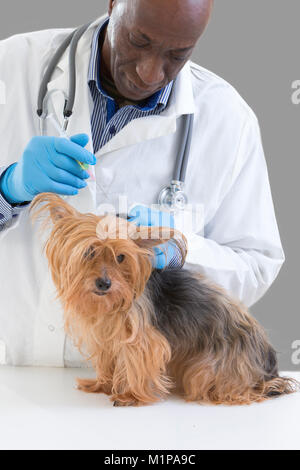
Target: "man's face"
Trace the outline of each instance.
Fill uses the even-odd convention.
[[[111,0],[109,10],[110,18],[102,51],[102,63],[104,63],[104,73],[113,80],[120,94],[126,98],[136,101],[144,100],[165,86],[174,79],[190,57],[197,42],[204,30],[209,18],[212,0]]]

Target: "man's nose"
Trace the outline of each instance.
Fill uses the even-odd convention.
[[[156,58],[152,57],[148,57],[139,62],[136,68],[137,73],[144,85],[153,88],[162,84],[164,80],[163,63]]]

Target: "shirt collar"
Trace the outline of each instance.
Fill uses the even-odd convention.
[[[94,81],[100,93],[101,93],[108,98],[112,99],[103,89],[99,80],[100,74],[99,72],[101,64],[101,56],[100,51],[98,46],[99,42],[99,37],[106,26],[109,22],[109,16],[104,22],[99,24],[94,33],[92,43],[92,47],[89,66],[88,77],[88,82]],[[147,99],[146,103],[143,107],[137,106],[139,108],[145,110],[155,109],[154,108],[159,105],[163,109],[167,106],[168,100],[172,90],[173,82],[172,80],[170,83],[160,90],[159,90]]]

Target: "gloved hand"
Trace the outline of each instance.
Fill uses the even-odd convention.
[[[88,179],[89,175],[85,170],[81,169],[76,160],[92,165],[96,164],[96,157],[84,148],[88,142],[89,138],[86,134],[76,134],[69,139],[58,137],[39,136],[31,138],[19,162],[15,163],[8,168],[1,179],[0,184],[0,188],[4,196],[9,203],[19,203],[32,200],[37,194],[45,192],[51,192],[66,195],[74,195],[78,193],[78,188],[82,188],[87,185],[84,179]]]
[[[140,205],[135,205],[129,212],[129,216],[128,221],[134,223],[138,226],[148,226],[167,227],[174,228],[174,218],[171,213],[166,212],[152,209],[148,207]],[[153,267],[157,269],[162,269],[166,267],[174,256],[178,250],[176,244],[170,240],[163,244],[158,245],[153,248],[155,255],[152,261]]]

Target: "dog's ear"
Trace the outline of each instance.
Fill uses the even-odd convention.
[[[46,217],[51,219],[54,224],[59,220],[64,217],[68,215],[76,215],[78,212],[71,206],[67,203],[59,196],[53,193],[41,193],[35,197],[30,205],[29,212],[30,210],[32,220],[35,221],[39,215]],[[38,208],[36,207],[45,202],[41,207]]]
[[[75,215],[76,213],[68,204],[64,203],[62,205],[54,206],[50,206],[49,211],[50,211],[50,215],[53,222],[54,223],[55,223],[60,219],[64,218],[66,216],[71,215]]]

